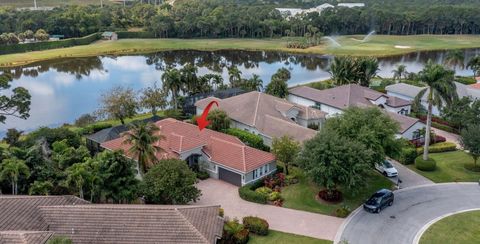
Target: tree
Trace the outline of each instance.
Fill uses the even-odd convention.
[[[228,71],[230,86],[233,87],[239,87],[241,84],[241,76],[242,72],[235,66],[232,65],[229,69],[228,67]]]
[[[8,158],[3,160],[1,165],[0,166],[0,179],[3,180],[9,180],[12,188],[12,192],[13,196],[18,194],[18,183],[19,177],[23,175],[27,178],[30,176],[30,171],[28,167],[23,160],[17,159],[19,158],[11,157],[13,158]]]
[[[12,147],[18,146],[19,141],[20,137],[23,133],[23,131],[18,131],[18,130],[14,128],[10,128],[9,130],[8,128],[6,135],[4,139],[7,144],[11,147],[14,146]]]
[[[467,128],[466,127],[471,124],[480,124],[480,100],[471,101],[473,100],[469,97],[462,97],[461,99],[457,99],[443,108],[441,111],[441,114],[443,118],[454,126],[461,129]]]
[[[146,108],[150,109],[151,112],[153,116],[156,116],[157,114],[158,109],[164,109],[167,105],[166,96],[165,91],[158,87],[156,81],[153,86],[154,87],[150,87],[146,88],[142,91],[141,101],[141,105]]]
[[[130,145],[129,146],[128,152],[136,158],[140,175],[143,175],[149,167],[150,168],[157,160],[156,154],[164,150],[158,146],[157,147],[159,141],[164,139],[166,137],[160,134],[160,129],[153,123],[135,123],[131,125],[131,126],[129,131],[124,134],[124,144]]]
[[[82,163],[76,163],[66,169],[66,173],[67,177],[66,178],[65,183],[67,186],[71,186],[78,190],[79,196],[80,198],[84,199],[84,189],[87,184],[87,183],[91,177],[91,172],[86,168],[86,164]]]
[[[466,67],[472,69],[474,76],[480,76],[480,56],[478,55],[469,60]]]
[[[371,79],[374,78],[379,70],[379,64],[377,59],[372,57],[362,57],[356,59],[357,71],[357,76],[358,84],[365,87],[369,87]]]
[[[287,81],[278,79],[273,79],[266,87],[265,93],[281,98],[286,98],[288,95],[288,86]]]
[[[164,72],[164,73],[161,78],[163,82],[163,88],[167,91],[169,91],[172,97],[172,100],[174,109],[178,109],[178,98],[180,91],[184,90],[184,85],[182,82],[181,76],[180,72],[176,69],[169,69]]]
[[[379,69],[378,59],[371,57],[364,57],[354,58],[347,56],[341,56],[335,57],[330,67],[330,73],[334,81],[337,86],[341,85],[352,84],[358,84],[362,86],[368,87],[371,79],[376,76]]]
[[[96,122],[97,118],[96,117],[92,115],[87,113],[82,115],[74,121],[75,126],[82,127],[92,124],[95,122]]]
[[[242,83],[241,88],[242,88],[247,91],[261,91],[263,87],[263,82],[258,75],[254,74],[253,74],[252,78],[244,80],[242,80]]]
[[[186,204],[192,201],[196,201],[202,193],[195,187],[196,179],[196,174],[188,168],[187,164],[184,161],[176,159],[169,159],[167,160],[161,160],[146,173],[141,187],[141,191],[144,195],[148,203],[163,204]]]
[[[0,92],[2,95],[0,95],[0,123],[5,123],[7,116],[11,116],[23,119],[28,119],[29,115],[31,100],[31,96],[29,92],[25,88],[21,87],[17,87],[8,92],[10,95],[11,96],[4,95],[8,91],[5,91],[11,87],[9,83],[13,80],[11,74],[7,73],[0,74]]]
[[[34,181],[31,185],[29,189],[29,195],[49,195],[53,188],[53,183],[49,181]]]
[[[393,75],[393,79],[396,80],[401,80],[403,76],[405,79],[408,73],[406,69],[406,66],[402,64],[401,64],[397,66],[397,68],[392,71]]]
[[[207,128],[217,131],[224,132],[231,127],[230,126],[231,121],[226,112],[220,109],[213,109],[215,110],[211,110],[207,116],[207,120],[211,122],[210,123]]]
[[[313,138],[305,142],[303,148],[298,157],[297,162],[300,168],[304,169],[306,174],[317,184],[326,188],[328,193],[332,194],[337,191],[339,186],[352,190],[358,189],[358,186],[363,184],[365,175],[370,169],[370,164],[373,152],[362,143],[342,136],[335,131],[324,128]]]
[[[427,92],[427,104],[428,102],[425,141],[423,156],[423,160],[428,160],[428,151],[430,140],[430,135],[433,104],[441,108],[443,103],[450,104],[456,99],[457,99],[456,86],[454,82],[454,72],[450,70],[447,70],[442,66],[429,61],[424,68],[419,74],[419,78],[427,87],[420,91],[415,100],[419,101]]]
[[[35,32],[34,37],[37,41],[45,41],[49,40],[49,35],[46,31],[42,29],[39,29]]]
[[[276,79],[283,80],[287,81],[291,79],[291,74],[289,70],[285,68],[281,68],[277,70],[275,74],[273,74],[271,78],[272,80]]]
[[[480,124],[474,124],[467,126],[463,131],[462,129],[461,133],[460,141],[464,149],[468,150],[469,155],[470,154],[474,161],[474,169],[477,169],[477,163],[478,159],[480,156]]]
[[[377,107],[363,108],[354,107],[346,110],[341,115],[328,119],[324,127],[334,131],[345,138],[362,143],[366,148],[370,150],[372,154],[370,158],[369,165],[373,168],[374,164],[383,161],[386,155],[394,154],[400,150],[399,145],[396,139],[396,134],[399,129],[399,125]]]
[[[455,50],[448,51],[444,61],[444,64],[448,66],[453,68],[455,71],[458,66],[460,69],[464,69],[465,68],[464,61],[465,57],[464,56],[464,52],[461,50],[457,50],[459,49]]]
[[[283,136],[280,138],[274,138],[272,144],[272,150],[271,152],[276,156],[277,160],[284,163],[285,165],[285,174],[288,175],[289,171],[289,164],[294,161],[295,158],[300,150],[300,146],[299,143],[292,139],[291,137],[287,136]]]
[[[112,118],[120,120],[122,124],[125,124],[125,119],[133,117],[137,113],[138,105],[135,93],[132,88],[126,88],[119,86],[117,86],[102,94],[100,102],[102,107],[97,111],[100,116]]]

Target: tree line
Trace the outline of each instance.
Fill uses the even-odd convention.
[[[448,2],[436,1],[429,5],[416,1],[401,7],[397,4],[371,1],[364,8],[354,8],[338,7],[325,9],[322,13],[309,13],[305,15],[287,18],[274,8],[282,5],[255,1],[251,4],[235,1],[206,0],[208,1],[193,0],[191,1],[178,1],[173,5],[165,4],[159,5],[140,3],[125,7],[116,5],[100,6],[66,6],[47,11],[16,10],[9,8],[0,8],[0,33],[22,33],[28,30],[44,29],[47,33],[64,35],[68,37],[78,37],[106,30],[126,30],[132,27],[139,27],[154,33],[158,37],[203,38],[223,38],[227,37],[246,38],[254,38],[288,36],[315,37],[321,33],[325,35],[340,34],[365,34],[374,29],[378,34],[404,35],[425,34],[480,34],[480,9],[472,1],[468,1],[452,4]],[[293,7],[307,7],[298,4]]]

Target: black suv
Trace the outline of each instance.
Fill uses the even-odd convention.
[[[382,209],[393,204],[394,199],[394,195],[392,191],[385,189],[381,189],[374,194],[365,202],[363,206],[366,211],[374,213],[380,213]]]

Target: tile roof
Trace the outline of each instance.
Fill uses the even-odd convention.
[[[166,137],[165,139],[158,142],[157,146],[161,147],[165,151],[158,153],[157,158],[161,159],[172,158],[179,158],[180,154],[199,147],[210,159],[216,163],[246,173],[275,160],[273,154],[256,149],[247,146],[237,138],[233,136],[207,129],[200,131],[196,125],[195,125],[169,118],[154,123],[160,128],[159,133]],[[128,157],[132,157],[128,152],[129,145],[123,143],[123,137],[100,144],[103,147],[112,150],[122,149]]]
[[[73,196],[6,196],[2,195],[0,198],[0,231],[20,230],[25,231],[33,231],[46,230],[47,226],[46,222],[41,217],[38,211],[38,206],[63,205],[79,205],[88,204],[88,202]]]
[[[387,113],[389,116],[391,118],[396,121],[397,121],[400,126],[400,133],[403,133],[418,122],[418,123],[422,123],[419,119],[410,117],[408,116],[402,115],[395,113],[391,112],[387,112]]]
[[[286,113],[293,109],[298,110],[298,117],[305,120],[316,119],[325,119],[326,113],[316,109],[292,103],[284,99],[281,99],[261,92],[253,91],[247,93],[224,99],[220,99],[211,97],[200,100],[195,104],[198,108],[205,108],[208,103],[215,100],[219,103],[219,107],[228,114],[231,119],[255,128],[264,135],[271,138],[280,137],[286,135],[290,136],[300,142],[311,138],[317,134],[315,130],[309,129],[295,123],[290,118],[286,117]],[[280,123],[272,124],[266,123],[274,118]]]
[[[54,233],[50,231],[0,231],[0,244],[45,244],[48,240]]]
[[[324,104],[337,108],[342,110],[352,106],[362,107],[371,106],[372,104],[369,100],[376,100],[382,96],[387,99],[387,105],[393,107],[405,106],[412,104],[409,101],[398,98],[392,98],[384,94],[362,86],[355,84],[350,84],[323,90],[316,89],[306,86],[295,87],[289,90],[289,93],[301,97]]]
[[[40,207],[41,214],[49,225],[49,229],[57,235],[69,237],[74,243],[114,243],[118,244],[127,243],[213,243],[222,236],[223,220],[219,215],[219,206],[186,206],[164,205],[120,205],[98,204],[91,204],[87,205],[67,206],[52,206]]]
[[[385,88],[386,92],[391,92],[407,96],[413,99],[416,97],[419,92],[427,88],[425,87],[419,87],[403,83],[400,83],[396,84],[390,85]],[[466,97],[470,97],[474,99],[480,99],[480,90],[473,88],[470,86],[457,82],[455,82],[457,94],[459,98]],[[424,96],[422,98],[423,101],[426,101],[427,93],[427,91]]]

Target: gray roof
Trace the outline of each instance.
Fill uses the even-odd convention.
[[[42,244],[47,243],[47,242],[54,233],[50,231],[0,231],[0,244]]]
[[[395,93],[409,97],[413,99],[417,96],[419,92],[425,89],[425,87],[420,87],[408,84],[402,83],[398,83],[392,85],[386,86],[385,90],[388,92],[392,92]],[[459,98],[466,97],[470,97],[473,99],[480,99],[480,90],[475,89],[467,85],[457,82],[455,82],[457,94]],[[422,98],[422,100],[426,100],[427,93],[425,93],[425,94]]]
[[[422,123],[419,119],[410,117],[409,116],[401,115],[396,113],[390,112],[386,112],[388,116],[399,124],[400,128],[400,133],[404,133],[406,131],[411,127],[417,123]]]

